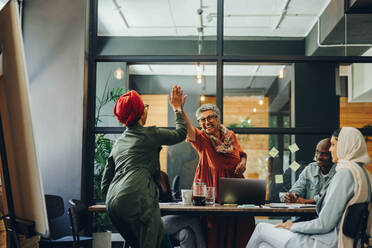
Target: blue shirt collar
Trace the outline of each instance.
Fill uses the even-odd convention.
[[[320,172],[320,167],[318,166],[316,162],[311,163],[316,165],[316,166],[315,170],[313,170],[311,171],[312,175],[312,176],[317,177],[315,176],[320,176],[321,170]],[[336,169],[335,171],[336,164],[332,164],[332,166],[328,174],[328,177],[333,177],[334,173],[335,175]]]

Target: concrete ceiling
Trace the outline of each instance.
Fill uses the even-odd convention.
[[[185,0],[181,1],[175,0],[142,0],[138,1],[118,0],[99,0],[98,5],[98,34],[101,36],[199,36],[198,28],[202,27],[203,36],[216,36],[216,32],[217,0]],[[262,0],[258,1],[248,0],[236,0],[232,1],[225,1],[225,31],[225,36],[259,36],[282,37],[305,37],[316,22],[317,18],[324,10],[327,6],[330,0],[313,0],[309,1],[297,0]],[[198,12],[198,9],[203,10]]]
[[[275,81],[279,77],[280,71],[286,66],[282,65],[250,65],[239,64],[241,65],[226,64],[224,67],[224,76],[225,80],[224,91],[237,94],[243,90],[245,94],[252,93],[265,95]],[[157,77],[162,76],[168,77],[173,76],[178,79],[183,80],[180,78],[190,76],[195,77],[195,87],[197,84],[196,76],[199,70],[204,77],[216,77],[216,65],[212,64],[199,65],[199,69],[197,64],[136,64],[128,66],[128,73],[132,76],[145,76],[152,75]],[[212,89],[210,90],[214,91],[216,90]]]
[[[130,75],[187,75],[196,76],[199,69],[203,75],[208,76],[216,76],[216,64],[200,64],[199,66],[195,64],[135,64],[128,67]],[[232,65],[226,64],[224,67],[224,76],[272,76],[277,77],[284,65],[246,65],[242,64],[238,65]]]
[[[354,13],[345,14],[345,10],[344,1],[340,0],[332,0],[319,18],[320,21],[316,23],[308,35],[305,40],[306,45],[305,52],[306,56],[360,56],[367,50],[372,47],[372,12],[362,14]],[[362,6],[367,10],[367,1],[361,0],[353,0],[354,4],[358,6],[358,3],[361,2],[360,6]],[[370,10],[372,7],[372,1],[368,1]],[[346,48],[343,44],[348,44]]]
[[[272,39],[280,39],[287,40],[292,38],[305,39],[305,48],[303,54],[307,56],[359,56],[372,46],[350,46],[351,44],[370,44],[372,40],[372,13],[366,14],[366,10],[372,9],[372,1],[366,0],[350,0],[350,10],[352,14],[344,14],[345,8],[343,0],[313,0],[309,1],[297,0],[231,0],[225,2],[224,34],[226,40],[241,40],[262,39],[266,41]],[[120,0],[98,0],[98,35],[108,37],[118,37],[130,39],[136,37],[155,37],[173,40],[185,39],[192,40],[201,37],[215,39],[216,33],[217,0],[185,0],[181,1],[171,0],[140,0],[136,1]],[[346,50],[343,46],[345,42],[350,45]],[[364,12],[364,14],[354,14],[357,13]]]

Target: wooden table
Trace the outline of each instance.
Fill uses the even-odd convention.
[[[160,203],[160,210],[162,215],[195,215],[199,216],[206,215],[210,216],[214,215],[227,216],[310,216],[316,216],[315,208],[270,208],[266,207],[252,208],[238,208],[236,205],[232,206],[219,205],[211,206],[201,206],[185,205],[174,203]],[[106,205],[94,205],[89,207],[89,211],[96,212],[106,212]]]

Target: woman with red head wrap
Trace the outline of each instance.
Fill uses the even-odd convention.
[[[107,211],[113,224],[124,238],[133,248],[154,247],[166,247],[164,228],[160,216],[160,211],[158,201],[159,195],[155,179],[158,175],[160,166],[159,159],[159,154],[162,145],[172,145],[184,141],[186,136],[186,130],[185,115],[182,109],[186,98],[183,94],[182,89],[178,86],[173,86],[169,102],[176,114],[176,130],[171,130],[154,127],[144,127],[147,117],[147,106],[145,106],[137,92],[133,90],[123,95],[117,99],[113,112],[119,121],[127,127],[126,131],[118,138],[107,161],[101,185],[102,192],[106,195],[106,201]]]
[[[119,97],[117,100],[113,111],[115,116],[117,117],[118,121],[128,127],[136,123],[140,118],[144,112],[145,107],[143,102],[139,95],[136,91],[132,90],[127,93]]]

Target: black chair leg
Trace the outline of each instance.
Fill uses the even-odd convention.
[[[130,247],[128,242],[127,242],[124,240],[123,244],[123,248],[129,248]]]

